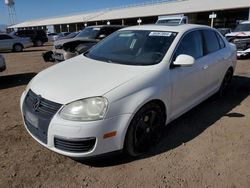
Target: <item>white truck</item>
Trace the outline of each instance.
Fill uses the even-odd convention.
[[[188,17],[183,15],[170,15],[168,16],[159,16],[157,21],[156,24],[160,24],[172,26],[183,24],[187,24],[188,22]]]
[[[236,45],[237,49],[237,56],[238,58],[242,58],[249,57],[250,55],[250,20],[242,22],[241,23],[237,25],[237,26],[233,32],[226,34],[226,37],[228,41],[233,43]]]

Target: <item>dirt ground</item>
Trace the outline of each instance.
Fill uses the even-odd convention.
[[[169,125],[164,132],[164,138],[161,143],[146,155],[136,159],[132,159],[123,155],[110,157],[96,161],[78,162],[50,151],[40,145],[29,136],[23,125],[19,108],[19,99],[29,80],[39,72],[52,64],[43,62],[41,54],[51,46],[36,48],[30,48],[21,53],[3,53],[7,62],[7,70],[0,75],[0,188],[13,187],[226,187],[230,188],[243,187],[250,187],[250,70],[250,60],[244,60],[238,61],[237,69],[232,84],[230,92],[225,98],[212,97]]]

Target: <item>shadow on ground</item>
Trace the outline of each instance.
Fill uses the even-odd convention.
[[[16,74],[12,75],[0,76],[0,89],[5,89],[14,87],[23,85],[27,85],[32,78],[37,74],[35,73],[31,72],[33,73],[30,73]]]
[[[139,158],[130,158],[124,155],[110,156],[105,158],[86,161],[81,161],[81,163],[91,166],[100,167],[113,166],[131,162],[133,161],[151,157],[168,151],[177,147],[197,137],[198,136],[209,127],[211,126],[218,120],[224,116],[238,118],[244,117],[246,115],[238,113],[231,112],[236,106],[240,105],[242,101],[250,95],[250,78],[241,76],[235,76],[232,81],[231,87],[227,95],[223,97],[219,97],[215,95],[211,97],[190,111],[168,125],[165,129],[163,138],[161,142],[153,149],[149,153],[144,155]]]

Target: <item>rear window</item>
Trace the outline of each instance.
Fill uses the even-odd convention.
[[[25,34],[25,31],[24,30],[19,30],[21,31],[18,31],[14,34],[16,35],[19,36],[17,35],[21,35]]]
[[[36,33],[32,30],[26,30],[26,34],[28,35],[32,35]]]
[[[219,43],[221,49],[225,47],[225,43],[221,36],[216,32],[216,33]]]
[[[40,35],[46,35],[46,33],[42,30],[37,30],[37,34]]]
[[[205,47],[205,54],[213,53],[214,52],[220,49],[220,45],[218,41],[217,37],[214,31],[212,30],[204,30],[202,31],[203,33],[205,44],[204,43]]]

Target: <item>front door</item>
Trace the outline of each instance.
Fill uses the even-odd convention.
[[[199,102],[204,96],[206,92],[207,88],[207,81],[208,77],[207,64],[203,56],[203,42],[201,32],[197,30],[188,33],[182,38],[174,54],[173,61],[175,60],[178,55],[185,54],[194,57],[195,62],[192,66],[188,67],[181,66],[179,67],[172,67],[170,70],[170,76],[172,85],[171,104],[171,118],[175,118],[188,110]]]

